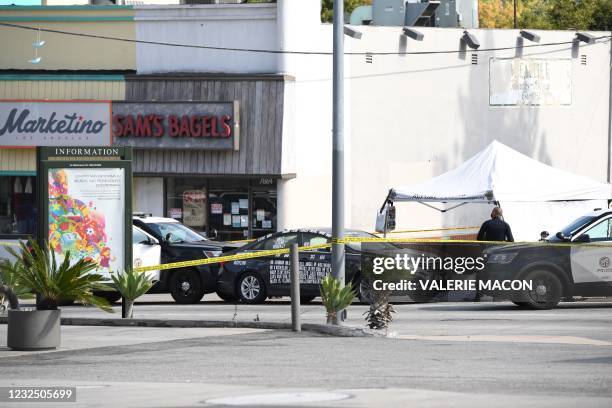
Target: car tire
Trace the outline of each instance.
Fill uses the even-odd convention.
[[[533,282],[533,289],[521,291],[520,303],[524,303],[523,307],[538,310],[544,310],[551,309],[557,306],[563,296],[563,287],[561,282],[557,276],[551,271],[541,269],[537,269],[529,272],[525,275],[523,280]]]
[[[225,302],[232,303],[236,302],[238,299],[236,296],[232,295],[217,291],[216,293],[219,298]]]
[[[422,289],[421,282],[436,280],[435,276],[431,276],[427,271],[417,271],[412,281],[414,282],[417,288],[414,290],[409,292],[408,294],[412,300],[416,303],[427,303],[431,302],[438,296],[440,292],[436,290],[428,290]]]
[[[183,304],[191,304],[198,303],[203,298],[204,294],[203,286],[198,273],[194,270],[190,269],[181,269],[172,273],[170,281],[170,293],[176,303]]]
[[[354,287],[357,293],[357,296],[360,303],[368,304],[368,305],[372,303],[372,295],[373,297],[371,285],[365,280],[360,277],[356,282]]]
[[[95,294],[99,297],[101,297],[105,299],[111,304],[115,303],[120,300],[122,296],[120,292],[116,291],[111,291],[113,292],[108,291],[110,292],[102,292]]]
[[[300,296],[300,303],[303,304],[307,304],[313,301],[316,297],[317,296]]]
[[[239,278],[237,285],[237,292],[241,302],[247,304],[259,304],[264,302],[267,297],[267,289],[265,283],[259,274],[252,272],[247,272]]]

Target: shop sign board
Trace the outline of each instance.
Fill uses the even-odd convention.
[[[101,147],[87,148],[90,155],[80,156],[73,155],[83,147],[48,147],[38,148],[37,182],[41,192],[39,206],[41,234],[39,236],[40,244],[47,243],[59,263],[69,254],[72,263],[80,259],[90,259],[98,265],[97,272],[106,276],[115,271],[122,271],[131,266],[132,262],[131,193],[132,175],[131,166],[131,154],[130,149]]]
[[[111,110],[109,101],[74,101],[0,100],[0,147],[69,146],[111,146]]]
[[[234,150],[238,150],[239,142],[239,108],[238,101],[224,102],[131,102],[115,101],[112,107],[112,114],[113,144],[119,146],[131,146],[136,148],[159,149]]]
[[[567,106],[572,104],[572,59],[526,58],[490,58],[489,63],[489,102],[491,106]]]

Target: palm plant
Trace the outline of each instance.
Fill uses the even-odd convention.
[[[392,315],[395,311],[392,304],[389,303],[389,297],[390,293],[385,291],[372,291],[371,296],[371,300],[369,310],[364,313],[367,324],[369,328],[378,330],[387,329],[392,321],[393,316]]]
[[[93,290],[108,291],[108,286],[104,283],[105,277],[94,272],[98,265],[90,260],[81,259],[71,265],[69,251],[65,255],[64,260],[58,264],[54,253],[50,252],[48,245],[40,246],[35,241],[29,241],[28,245],[21,243],[19,253],[11,248],[8,248],[9,253],[17,260],[11,265],[14,282],[18,287],[27,288],[37,295],[37,310],[56,310],[60,302],[65,299],[73,299],[84,304],[90,304],[108,312],[112,312],[110,305],[105,299],[94,295]]]
[[[351,284],[342,287],[340,280],[335,278],[331,275],[328,275],[321,280],[321,285],[320,290],[322,301],[327,313],[327,324],[340,324],[339,313],[349,306],[355,296],[355,292]]]
[[[147,292],[153,285],[153,280],[145,273],[140,273],[134,272],[130,267],[123,272],[111,275],[111,277],[117,289],[121,294],[124,300],[126,308],[125,309],[125,318],[133,318],[133,305],[135,300]]]

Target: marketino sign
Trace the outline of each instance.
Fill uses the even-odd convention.
[[[7,147],[62,146],[111,146],[111,116],[110,102],[106,101],[7,101],[0,101],[0,146]]]
[[[138,148],[157,149],[238,150],[239,144],[239,101],[223,102],[125,102],[119,101],[112,104],[112,120],[113,144],[117,146],[130,146]]]

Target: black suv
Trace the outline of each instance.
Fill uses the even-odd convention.
[[[220,256],[223,252],[235,249],[241,245],[224,242],[213,241],[172,218],[155,217],[139,215],[133,217],[133,224],[144,230],[155,237],[161,243],[161,260],[162,264],[208,258]],[[160,280],[149,293],[170,293],[175,301],[182,304],[190,304],[199,302],[206,293],[217,292],[217,279],[219,268],[219,264],[210,264],[178,269],[162,270],[160,274]]]
[[[512,244],[491,248],[485,251],[487,261],[485,268],[480,274],[480,279],[497,281],[523,279],[533,283],[531,290],[525,290],[506,293],[493,293],[509,299],[519,306],[535,309],[547,309],[554,308],[562,298],[570,298],[574,296],[612,296],[612,210],[596,210],[579,218],[545,241],[537,244]]]

